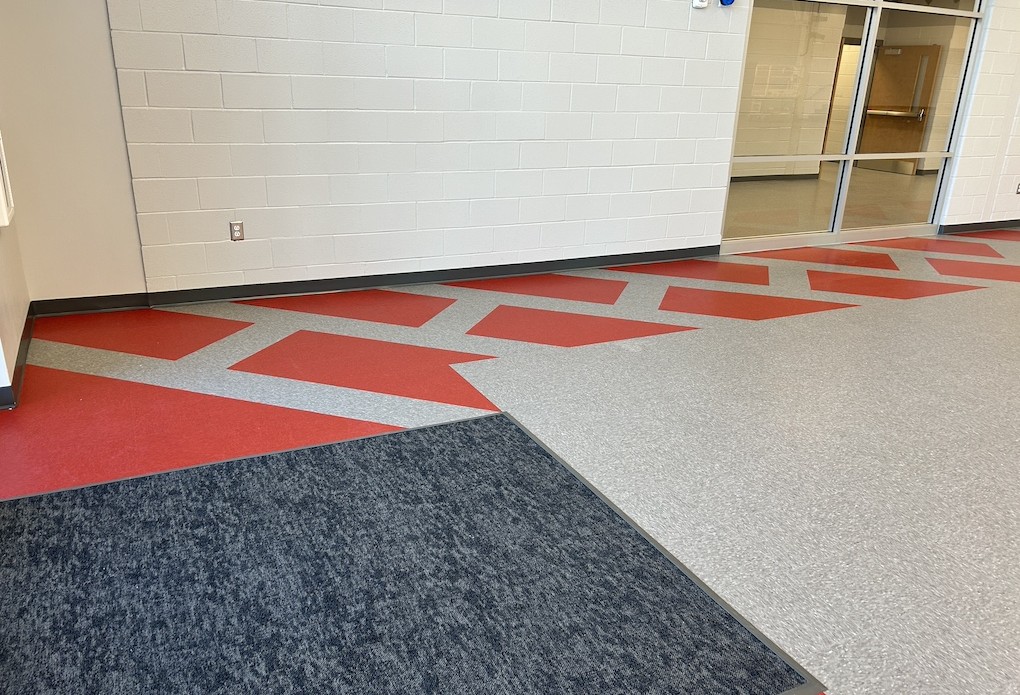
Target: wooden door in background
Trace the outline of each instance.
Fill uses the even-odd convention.
[[[878,47],[859,148],[859,153],[898,152],[912,152],[923,151],[941,50],[940,45],[910,46],[886,46]],[[859,161],[858,166],[908,174],[916,173],[919,163],[917,159]]]

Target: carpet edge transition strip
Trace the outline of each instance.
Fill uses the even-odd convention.
[[[801,685],[778,695],[824,695],[827,689],[825,685],[745,618],[633,519],[551,448],[533,432],[507,411],[502,411],[485,417],[504,417],[518,428],[549,456],[567,471],[616,514],[690,580],[713,601],[750,633],[794,669],[806,681]]]

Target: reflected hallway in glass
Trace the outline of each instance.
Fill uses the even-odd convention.
[[[732,179],[724,226],[724,239],[732,239],[831,231],[834,198],[839,169],[838,163],[822,162],[818,177],[806,178],[783,177]],[[909,175],[854,166],[852,171],[843,228],[865,228],[928,222],[938,176],[932,174]]]

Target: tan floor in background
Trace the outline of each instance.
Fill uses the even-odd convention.
[[[838,166],[824,162],[818,178],[785,180],[743,181],[735,180],[731,185],[725,218],[724,239],[744,238],[796,233],[829,231]],[[927,223],[938,177],[934,175],[912,176],[855,167],[852,173],[844,229]]]

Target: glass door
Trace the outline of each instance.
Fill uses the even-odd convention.
[[[924,4],[875,0],[856,0],[851,4],[797,0],[755,0],[749,30],[723,237],[728,242],[804,234],[799,243],[828,243],[881,233],[892,226],[931,231],[940,182],[951,155],[950,143],[976,20],[973,0],[924,0]]]

